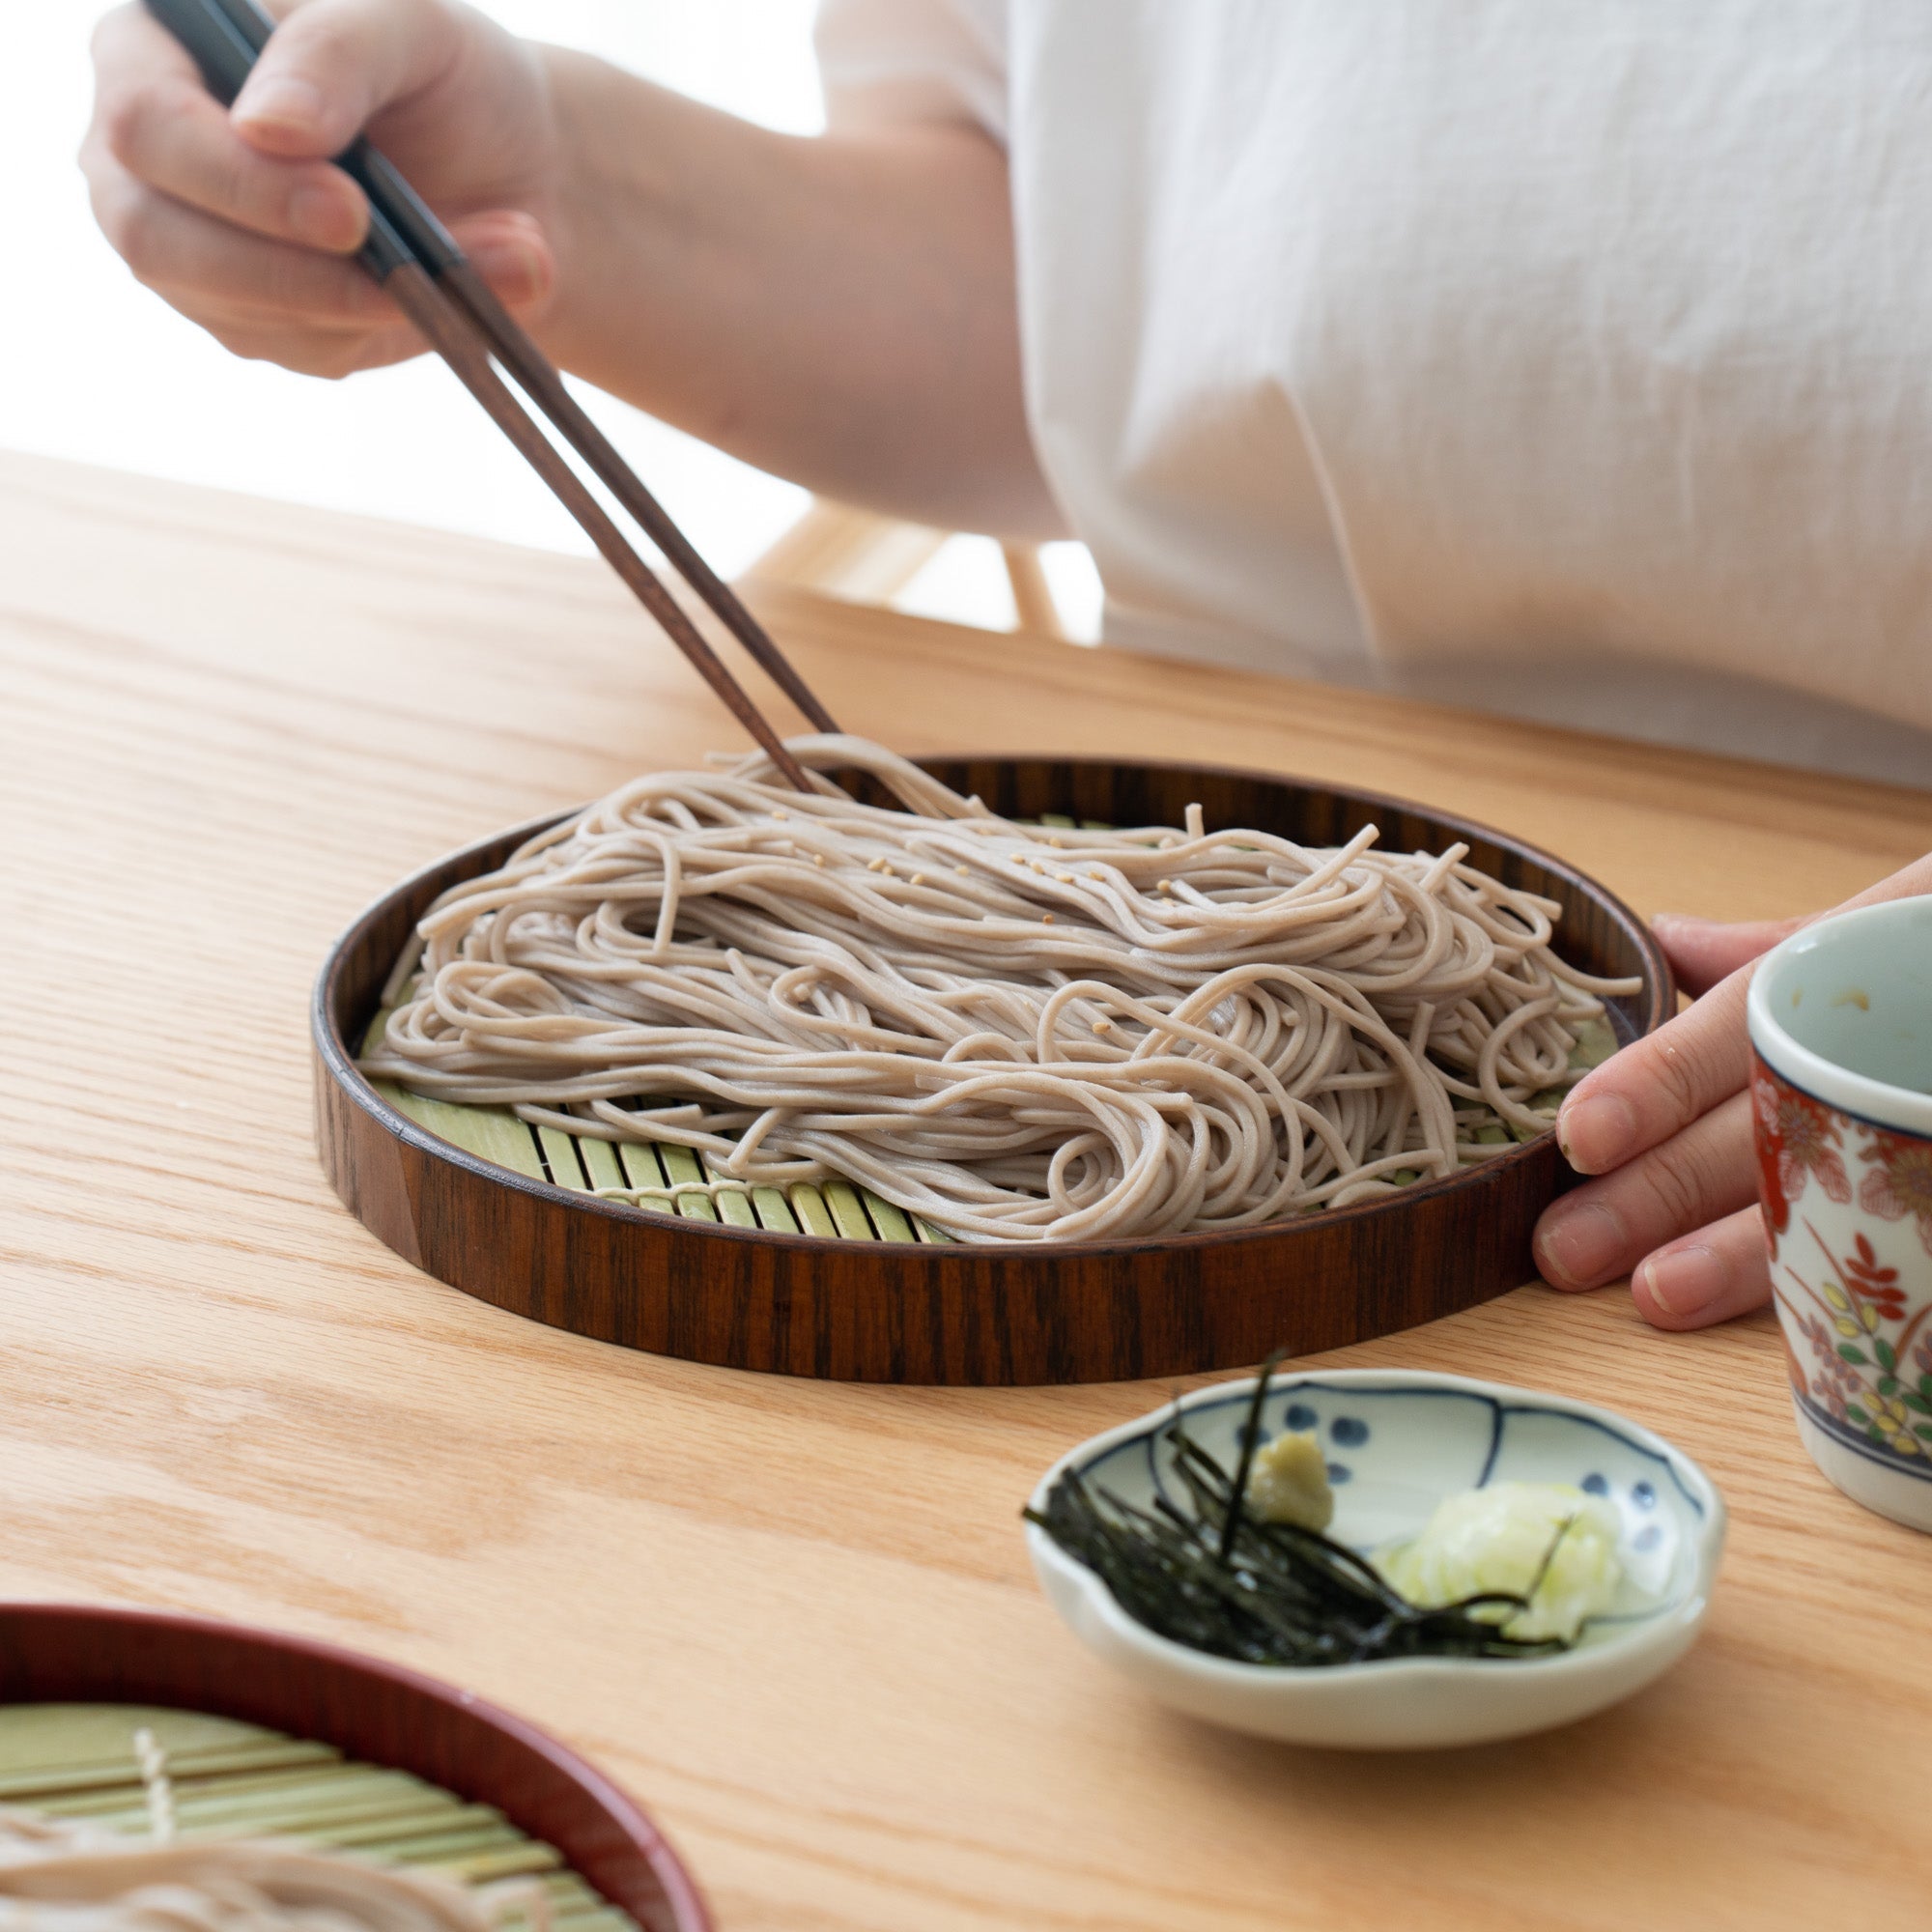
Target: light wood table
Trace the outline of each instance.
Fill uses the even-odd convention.
[[[416,1274],[368,1237],[327,1192],[310,1149],[304,1000],[325,947],[364,902],[440,850],[730,739],[722,716],[600,566],[19,459],[0,459],[0,1593],[181,1606],[322,1635],[418,1665],[530,1714],[603,1763],[662,1817],[733,1932],[1044,1932],[1901,1926],[1927,1923],[1932,1768],[1932,1547],[1840,1499],[1801,1455],[1767,1319],[1687,1339],[1649,1333],[1620,1289],[1571,1300],[1539,1287],[1346,1357],[1508,1378],[1606,1402],[1672,1436],[1714,1471],[1734,1505],[1734,1537],[1707,1637],[1662,1686],[1571,1732],[1476,1752],[1368,1761],[1261,1746],[1176,1719],[1132,1694],[1064,1634],[1029,1577],[1015,1513],[1039,1469],[1064,1447],[1161,1399],[1154,1385],[952,1392],[810,1385],[655,1360],[521,1322]],[[1649,910],[1767,916],[1828,904],[1932,846],[1932,796],[1806,778],[1270,681],[941,627],[791,593],[763,597],[764,613],[840,719],[909,750],[1065,750],[1241,762],[1371,785],[1474,815],[1555,848]]]

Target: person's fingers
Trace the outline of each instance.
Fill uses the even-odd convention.
[[[96,217],[136,276],[240,355],[274,361],[301,373],[332,378],[419,355],[425,346],[375,282],[352,261],[249,235],[157,193],[118,170],[94,185]],[[540,307],[554,282],[554,262],[535,223],[521,213],[505,212],[471,217],[454,231],[471,260],[507,304],[526,314]]]
[[[95,71],[97,103],[110,104],[123,91],[158,78],[199,79],[198,68],[181,44],[139,3],[115,7],[97,21],[89,48]]]
[[[193,290],[199,302],[264,319],[279,317],[326,327],[346,328],[392,319],[396,311],[389,298],[359,265],[251,238],[156,196],[159,206],[138,210],[129,244],[144,263],[154,257],[153,273],[132,263],[138,275],[182,306],[180,297]],[[496,211],[454,223],[451,234],[473,266],[506,304],[523,312],[539,306],[554,285],[554,258],[537,221],[518,211]]]
[[[554,253],[541,223],[533,216],[517,210],[494,210],[451,222],[451,234],[471,263],[502,300],[517,309],[540,307],[554,290],[557,271]]]
[[[244,233],[223,221],[156,192],[126,175],[95,183],[94,207],[100,227],[138,279],[182,307],[190,296],[202,307],[213,303],[260,317],[295,318],[340,327],[390,320],[396,311],[378,286],[351,260]]]
[[[117,128],[139,108],[140,97],[149,89],[200,86],[197,70],[182,46],[138,4],[110,11],[97,23],[90,47],[95,72],[95,105],[76,158],[93,190],[127,172],[113,155]]]
[[[155,189],[261,235],[344,254],[360,247],[367,229],[367,207],[361,190],[346,174],[323,161],[287,161],[263,156],[240,137],[227,114],[196,80],[168,75],[120,93],[104,120],[103,135],[109,151],[131,175]]]
[[[1745,1085],[1749,1065],[1745,1014],[1750,967],[1741,968],[1664,1026],[1626,1047],[1577,1084],[1563,1103],[1556,1126],[1559,1147],[1573,1168],[1587,1175],[1601,1175],[1663,1143]]]
[[[1662,1247],[1640,1264],[1633,1279],[1633,1297],[1638,1312],[1656,1327],[1679,1331],[1707,1327],[1753,1310],[1769,1300],[1772,1288],[1760,1209],[1752,1207]]]
[[[183,310],[233,354],[245,359],[268,361],[299,374],[326,380],[338,380],[367,369],[386,366],[420,355],[426,346],[412,327],[405,323],[353,332],[279,325],[267,327],[255,320],[231,318],[213,310],[200,313],[188,306]]]
[[[1601,1175],[1656,1147],[1744,1086],[1749,1065],[1746,1007],[1754,959],[1740,966],[1666,1025],[1630,1045],[1581,1080],[1565,1100],[1556,1126],[1559,1145],[1572,1167],[1584,1174]],[[1932,892],[1932,854],[1849,899],[1839,910]]]
[[[432,85],[448,71],[460,54],[461,30],[453,11],[427,0],[310,0],[281,20],[232,108],[234,122],[244,140],[268,154],[296,157],[325,157],[340,152],[384,105]]]
[[[1735,971],[1758,957],[1807,922],[1804,919],[1728,923],[1671,914],[1660,914],[1649,923],[1664,952],[1681,988],[1694,998],[1702,995]]]
[[[1755,1197],[1756,1179],[1748,1095],[1741,1093],[1704,1115],[1664,1144],[1556,1201],[1540,1218],[1533,1242],[1539,1271],[1555,1287],[1570,1290],[1590,1289],[1628,1273],[1647,1255],[1668,1241],[1747,1206]]]
[[[516,212],[500,212],[459,222],[451,232],[472,265],[507,305],[525,314],[539,306],[554,283],[554,261],[535,221]],[[292,326],[324,333],[365,332],[384,324],[372,322],[372,316],[393,316],[393,308],[372,281],[367,288],[382,306],[367,313],[358,310],[348,317],[320,310],[296,311],[284,318],[279,311],[266,308],[251,289],[237,296],[172,290],[167,293],[174,305],[213,327],[217,322],[232,328],[253,329]],[[425,345],[411,327],[402,332],[418,353]]]

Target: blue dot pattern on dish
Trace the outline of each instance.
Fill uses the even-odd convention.
[[[1299,1432],[1305,1432],[1317,1427],[1318,1417],[1316,1410],[1304,1403],[1290,1404],[1285,1415],[1285,1424],[1289,1429]]]
[[[1608,1492],[1609,1486],[1606,1478],[1601,1472],[1592,1472],[1584,1477],[1580,1484],[1581,1490],[1586,1493],[1597,1496],[1605,1496]]]
[[[1264,1427],[1256,1427],[1252,1432],[1244,1425],[1237,1433],[1237,1442],[1244,1443],[1252,1434],[1253,1445],[1258,1449],[1270,1441],[1272,1433]]]
[[[1648,1510],[1655,1506],[1657,1499],[1655,1488],[1648,1480],[1641,1480],[1634,1485],[1631,1493],[1634,1504],[1639,1509]]]
[[[1329,1426],[1329,1432],[1333,1440],[1343,1446],[1352,1448],[1360,1447],[1368,1441],[1371,1432],[1367,1422],[1355,1417],[1341,1416],[1334,1419]]]
[[[1326,1464],[1327,1479],[1332,1486],[1341,1486],[1351,1480],[1351,1471],[1347,1465],[1331,1462]]]
[[[1660,1525],[1652,1522],[1640,1530],[1633,1540],[1632,1548],[1637,1552],[1645,1552],[1657,1548],[1661,1542],[1662,1533]]]

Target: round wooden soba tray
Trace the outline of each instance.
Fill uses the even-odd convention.
[[[297,1636],[170,1612],[36,1603],[0,1603],[0,1716],[18,1717],[22,1706],[121,1705],[160,1708],[242,1720],[292,1741],[330,1746],[347,1759],[424,1779],[452,1809],[426,1813],[446,1832],[475,1822],[458,1807],[485,1805],[553,1857],[515,1868],[542,1872],[560,1864],[614,1910],[577,1915],[573,1922],[599,1929],[615,1923],[639,1932],[710,1932],[713,1921],[687,1869],[649,1817],[589,1764],[531,1724],[475,1696],[401,1666]],[[242,1779],[262,1820],[252,1830],[300,1838],[355,1821],[341,1798],[317,1797],[308,1827],[290,1830],[286,1816],[307,1809],[286,1773],[278,1804],[266,1766]],[[26,1787],[108,1790],[133,1768],[69,1761],[69,1777],[27,1777],[10,1749],[7,1802],[36,1804]],[[185,1829],[194,1828],[196,1803],[214,1765],[170,1754]],[[365,1832],[360,1839],[378,1859],[415,1862],[380,1848],[395,1839]],[[452,1857],[461,1837],[450,1836],[435,1855]]]
[[[381,987],[421,913],[445,887],[494,867],[549,819],[494,836],[423,869],[368,910],[338,943],[320,975],[313,1007],[318,1146],[342,1201],[392,1250],[444,1282],[507,1310],[605,1341],[724,1366],[840,1379],[959,1384],[1070,1382],[1176,1375],[1249,1364],[1278,1346],[1297,1355],[1373,1338],[1483,1301],[1532,1277],[1531,1229],[1569,1173],[1549,1135],[1391,1198],[1250,1230],[1122,1241],[1000,1244],[849,1238],[721,1224],[610,1202],[469,1151],[419,1124],[358,1073],[353,1052],[375,1015]],[[1551,856],[1459,818],[1365,792],[1233,770],[1078,759],[952,757],[921,761],[948,784],[1012,818],[1178,825],[1195,801],[1210,828],[1254,827],[1317,846],[1337,845],[1373,821],[1388,850],[1436,849],[1464,840],[1477,867],[1563,904],[1558,949],[1585,972],[1642,978],[1643,992],[1610,1004],[1620,1040],[1653,1030],[1675,1009],[1670,970],[1645,926],[1617,897]]]

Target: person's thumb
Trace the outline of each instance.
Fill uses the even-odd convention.
[[[1741,967],[1758,957],[1807,922],[1804,919],[1725,923],[1682,915],[1659,914],[1649,923],[1670,963],[1681,988],[1694,998],[1702,995]]]
[[[384,104],[430,80],[446,66],[456,23],[445,9],[417,0],[309,0],[280,21],[233,106],[232,117],[239,131],[257,150],[288,157],[323,157],[340,153]]]

